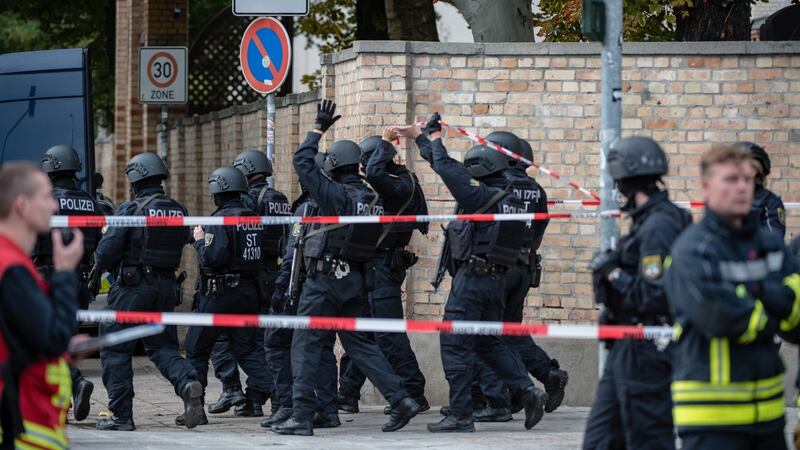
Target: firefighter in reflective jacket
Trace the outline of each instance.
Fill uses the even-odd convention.
[[[706,211],[703,220],[683,233],[673,245],[671,266],[667,272],[667,293],[674,312],[676,327],[672,391],[674,420],[685,449],[785,449],[783,383],[784,367],[774,340],[776,332],[791,333],[800,322],[800,278],[795,263],[779,237],[760,226],[757,215],[751,212],[756,172],[750,153],[738,146],[718,146],[704,154],[701,163],[701,175]]]
[[[83,254],[82,234],[78,231],[70,244],[64,247],[60,231],[53,231],[52,261],[54,268],[48,284],[37,271],[29,256],[38,234],[48,232],[51,215],[57,210],[48,179],[43,172],[31,164],[11,162],[0,168],[0,236],[0,346],[0,449],[65,449],[69,447],[64,428],[72,390],[66,351],[77,329],[76,312],[78,308],[78,278],[75,271]]]

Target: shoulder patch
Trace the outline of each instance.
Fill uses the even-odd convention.
[[[298,223],[296,223],[292,225],[291,235],[295,238],[299,237],[302,229],[302,224]]]
[[[214,238],[214,234],[212,233],[205,233],[204,238],[204,242],[206,247],[210,246],[212,243]]]
[[[654,279],[659,278],[663,271],[662,259],[660,255],[650,255],[642,257],[642,272],[646,278],[650,279]]]
[[[785,209],[783,208],[777,208],[777,219],[780,224],[784,226],[785,226],[786,216]]]
[[[470,185],[474,187],[478,187],[480,184],[480,182],[474,179],[470,179]]]

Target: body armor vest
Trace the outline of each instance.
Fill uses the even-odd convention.
[[[291,215],[290,205],[285,195],[278,191],[266,185],[252,190],[248,193],[254,202],[256,214],[260,216],[287,216]],[[264,247],[263,245],[264,258],[276,258],[280,256],[285,242],[286,225],[265,225],[263,235]]]
[[[525,223],[521,221],[471,222],[459,221],[450,223],[447,230],[452,259],[463,262],[474,256],[486,259],[489,263],[507,267],[512,267],[516,264],[522,245],[520,238],[525,232]],[[510,192],[501,197],[492,205],[488,205],[482,210],[502,214],[512,214],[523,213],[524,209],[522,201]]]
[[[385,236],[380,242],[378,247],[383,250],[388,250],[396,248],[408,246],[414,230],[419,230],[422,234],[427,234],[429,224],[426,222],[401,222],[385,225],[384,232]],[[410,177],[414,188],[412,195],[408,199],[403,199],[401,204],[397,205],[397,209],[385,207],[385,215],[428,215],[427,203],[423,192],[420,186],[417,176],[411,172],[407,172],[397,176],[406,177]],[[388,233],[385,231],[388,227]]]
[[[347,261],[360,262],[369,261],[375,254],[376,247],[383,228],[380,224],[323,225],[315,224],[309,231],[309,236],[305,242],[305,256],[310,258],[321,259],[326,255]],[[341,184],[347,191],[350,202],[346,214],[363,216],[372,215],[382,215],[384,211],[383,206],[376,193],[362,183],[356,184]]]
[[[153,267],[167,269],[176,269],[180,264],[183,246],[189,241],[189,227],[136,227],[131,230],[123,251],[123,266]],[[162,217],[177,217],[186,215],[186,210],[181,204],[163,194],[155,194],[155,195],[134,200],[137,206],[133,216]]]
[[[240,224],[224,227],[230,248],[231,260],[225,271],[237,273],[254,274],[263,269],[265,225],[261,224]],[[257,215],[252,209],[235,207],[219,211],[216,215],[229,216],[255,216]]]
[[[99,207],[93,198],[86,192],[76,189],[68,189],[54,186],[53,195],[58,205],[57,214],[66,216],[85,215],[98,215]],[[37,266],[52,266],[52,245],[50,234],[46,233],[39,236],[36,246],[31,255]],[[84,254],[81,265],[91,266],[93,256],[99,241],[99,228],[80,228],[84,238]]]

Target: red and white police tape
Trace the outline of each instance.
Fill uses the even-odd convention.
[[[476,143],[487,146],[519,161],[524,163],[549,176],[566,182],[577,191],[595,200],[599,201],[600,197],[596,194],[573,181],[562,178],[558,173],[552,171],[529,160],[514,152],[487,140],[483,137],[458,127],[451,126],[444,121],[440,121],[441,125],[453,130],[466,137]]]
[[[603,217],[620,217],[620,211],[600,212],[552,213],[486,214],[413,215],[403,215],[395,216],[385,215],[363,216],[217,216],[213,217],[191,216],[175,216],[171,217],[153,216],[52,216],[50,223],[51,227],[61,228],[66,227],[90,228],[95,227],[148,227],[215,226],[256,225],[284,225],[300,223],[307,224],[380,224],[410,222],[439,222],[462,221],[487,222],[500,221],[529,221],[559,219],[573,219]]]
[[[593,207],[600,206],[600,200],[572,200],[568,199],[552,200],[547,200],[547,204],[552,206],[559,205],[572,205],[588,207]],[[704,202],[700,201],[672,201],[677,205],[686,208],[696,209],[704,207]],[[800,209],[800,202],[784,202],[784,209],[789,210]],[[456,199],[450,198],[428,198],[427,201],[432,202],[454,203]]]
[[[672,338],[673,328],[666,326],[569,325],[553,324],[526,324],[506,322],[458,321],[441,321],[336,317],[263,315],[252,315],[119,311],[100,311],[82,310],[77,313],[78,321],[95,323],[102,322],[131,323],[156,323],[166,325],[279,328],[372,332],[446,333],[451,334],[520,336],[526,335],[570,339],[597,339],[604,340],[627,339],[655,339]]]

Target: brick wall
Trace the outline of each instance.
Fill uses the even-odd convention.
[[[320,92],[277,99],[277,127],[274,165],[276,186],[293,199],[300,191],[291,164],[291,155],[312,125],[316,100],[322,95],[335,100],[343,117],[323,142],[323,148],[337,139],[358,140],[379,132],[387,124],[405,123],[439,110],[447,121],[485,135],[494,130],[510,130],[531,143],[535,161],[591,189],[598,190],[600,103],[600,47],[594,44],[453,44],[390,42],[357,42],[352,49],[323,57],[323,85]],[[624,47],[623,94],[623,136],[642,134],[658,140],[670,155],[671,173],[667,180],[674,200],[701,200],[698,182],[700,154],[714,143],[748,140],[758,142],[770,152],[773,166],[770,187],[789,201],[800,201],[800,158],[792,157],[800,152],[800,43],[674,43],[628,44]],[[170,192],[195,214],[209,214],[213,208],[206,189],[206,177],[217,165],[230,163],[237,152],[247,148],[265,149],[265,115],[263,102],[173,122],[170,132]],[[589,322],[597,319],[586,266],[598,243],[599,227],[595,219],[551,221],[542,248],[545,270],[542,287],[530,294],[525,313],[528,321]],[[443,236],[435,224],[428,236],[416,235],[411,245],[421,261],[410,270],[406,287],[408,317],[435,319],[441,317],[450,279],[434,294],[430,286]],[[401,142],[400,154],[417,173],[430,202],[430,213],[451,212],[454,204],[445,186],[420,157],[412,142]],[[582,198],[558,180],[537,176],[552,200]],[[445,144],[455,157],[460,159],[472,143],[452,135]],[[788,210],[789,235],[796,236],[800,230],[800,212]],[[126,130],[117,128],[115,151],[120,149]],[[195,267],[193,251],[186,251],[185,267]],[[550,210],[577,210],[559,205]]]

